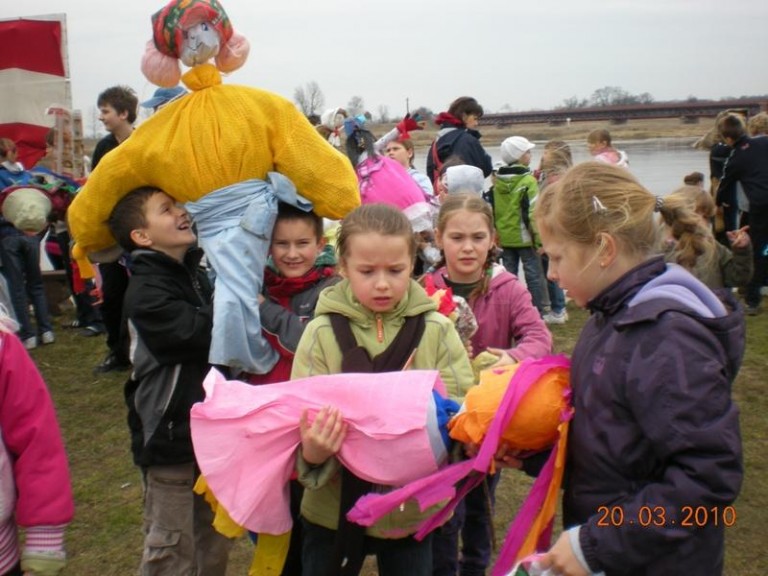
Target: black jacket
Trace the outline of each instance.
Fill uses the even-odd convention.
[[[724,195],[735,186],[736,181],[741,183],[751,208],[768,209],[768,136],[763,136],[750,138],[745,136],[734,143],[733,149],[724,166],[723,176],[718,189],[717,204],[729,203]]]
[[[131,336],[131,358],[134,369],[125,387],[125,396],[129,411],[128,420],[132,435],[132,447],[135,463],[140,466],[189,463],[194,461],[189,422],[191,405],[204,399],[202,382],[209,369],[208,359],[212,326],[212,286],[199,264],[202,254],[200,248],[188,251],[183,264],[162,253],[151,250],[137,250],[132,253],[132,274],[125,297],[124,310]]]
[[[433,157],[433,147],[435,147],[440,163],[444,163],[450,156],[458,156],[467,164],[481,169],[485,177],[489,176],[493,170],[492,159],[480,143],[480,132],[464,128],[456,128],[446,132],[437,138],[427,153],[427,175],[433,183],[439,166],[436,166]]]

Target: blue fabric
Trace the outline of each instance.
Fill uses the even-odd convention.
[[[11,299],[19,326],[19,337],[23,340],[52,330],[40,266],[40,237],[36,236],[19,235],[2,238],[2,256],[3,272],[7,280]],[[38,329],[33,329],[28,310],[28,302],[32,302]]]
[[[541,315],[543,315],[545,306],[543,296],[543,288],[542,281],[543,273],[538,255],[534,249],[530,248],[503,248],[502,255],[502,262],[507,271],[513,274],[518,275],[520,260],[522,260],[526,286],[532,297],[533,303]]]
[[[546,255],[542,255],[541,258],[543,276],[546,280],[548,293],[549,295],[552,312],[559,314],[563,312],[566,307],[566,303],[564,291],[559,286],[556,282],[546,279],[548,273],[549,259]]]
[[[213,192],[198,201],[187,203],[186,208],[196,224],[200,244],[216,274],[214,298],[214,316],[211,348],[208,360],[213,364],[228,366],[236,373],[244,371],[255,374],[266,374],[273,368],[279,356],[263,336],[259,312],[258,296],[262,291],[264,271],[279,200],[305,210],[312,210],[312,203],[299,195],[291,181],[280,173],[270,172],[266,180],[252,179]]]
[[[437,391],[433,390],[433,397],[435,402],[438,426],[445,446],[447,451],[450,452],[452,443],[447,426],[448,421],[459,411],[460,405],[449,398],[441,396]]]

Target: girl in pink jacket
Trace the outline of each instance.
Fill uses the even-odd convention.
[[[437,247],[442,251],[443,261],[431,275],[436,288],[450,287],[455,295],[462,296],[467,300],[477,319],[478,329],[471,339],[472,355],[487,351],[499,357],[495,366],[515,363],[528,358],[539,358],[551,353],[552,337],[541,316],[533,305],[531,294],[518,278],[493,261],[495,242],[494,220],[490,205],[477,194],[454,194],[447,196],[440,209],[435,237]],[[485,482],[467,494],[463,503],[458,506],[452,519],[437,531],[433,539],[434,576],[453,575],[460,573],[484,573],[490,561],[491,545],[492,504],[499,473],[488,477]],[[459,532],[463,535],[461,557],[458,550]]]
[[[30,574],[37,576],[55,576],[65,565],[64,529],[73,517],[74,507],[67,459],[53,405],[46,385],[19,339],[12,334],[12,323],[0,309],[0,576]],[[26,534],[24,549],[20,550],[18,534],[19,526]]]

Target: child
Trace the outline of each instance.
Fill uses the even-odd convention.
[[[203,252],[195,247],[196,239],[188,214],[172,198],[156,188],[145,187],[134,190],[117,203],[107,224],[124,251],[132,251],[132,273],[125,297],[128,324],[131,335],[131,360],[134,367],[125,389],[135,464],[141,467],[145,480],[144,522],[145,534],[142,574],[225,574],[230,541],[216,532],[211,524],[213,515],[207,503],[191,490],[198,474],[190,435],[189,412],[193,404],[204,399],[202,382],[209,369],[207,360],[212,328],[212,289],[206,275],[198,266]]]
[[[722,301],[682,267],[666,265],[657,251],[659,228],[655,220],[656,198],[623,168],[590,162],[576,166],[542,195],[535,214],[550,263],[549,277],[559,282],[577,304],[592,312],[573,351],[571,373],[574,413],[570,426],[563,507],[564,532],[544,558],[553,573],[574,575],[595,574],[721,574],[724,555],[724,515],[740,491],[743,469],[737,407],[731,401],[731,388],[745,348],[744,318],[731,294],[724,292]],[[707,520],[691,521],[689,514],[707,509]]]
[[[102,361],[93,370],[97,373],[127,370],[130,366],[128,358],[128,342],[123,315],[125,293],[129,282],[127,269],[123,262],[102,262],[99,266],[102,283],[102,299],[100,310],[107,337],[108,352]],[[99,118],[108,134],[96,144],[92,159],[92,168],[95,169],[107,153],[115,149],[131,136],[134,130],[133,125],[137,117],[138,99],[134,91],[126,86],[112,86],[100,93],[97,99]]]
[[[495,227],[498,232],[504,266],[510,272],[517,275],[520,261],[522,259],[526,284],[533,298],[534,304],[542,316],[547,313],[549,305],[548,296],[543,285],[543,272],[537,248],[541,244],[532,217],[538,190],[538,184],[530,168],[531,150],[536,146],[523,137],[513,136],[503,141],[501,145],[501,157],[504,163],[497,171],[492,195],[494,207]]]
[[[485,150],[480,142],[481,135],[477,130],[478,123],[484,112],[483,108],[475,98],[465,96],[455,99],[450,105],[448,110],[437,115],[434,122],[441,127],[436,138],[431,145],[426,164],[427,175],[437,188],[436,181],[443,163],[452,156],[459,156],[463,162],[481,169],[484,177],[490,176],[493,170],[493,165],[491,157]]]
[[[731,249],[715,241],[709,224],[716,211],[714,200],[708,192],[697,186],[684,186],[665,197],[659,211],[672,236],[666,245],[665,256],[666,262],[674,262],[686,268],[701,281],[712,289],[742,286],[746,285],[751,279],[753,271],[753,260],[752,247],[746,226],[739,230],[727,232]]]
[[[415,240],[408,219],[396,208],[381,204],[370,204],[353,211],[342,222],[337,245],[341,274],[346,279],[321,293],[314,319],[307,327],[299,344],[292,372],[292,378],[344,372],[373,372],[396,371],[405,368],[439,370],[450,398],[461,399],[474,379],[466,352],[451,321],[436,310],[436,305],[410,276],[416,254]],[[428,512],[420,513],[415,503],[407,503],[366,530],[347,523],[345,515],[358,496],[370,491],[387,489],[368,484],[348,473],[334,456],[343,442],[346,425],[337,409],[327,406],[311,423],[305,411],[301,424],[302,443],[298,458],[299,479],[306,488],[301,508],[304,528],[303,560],[304,576],[324,575],[329,568],[337,574],[343,563],[347,565],[344,574],[358,574],[365,554],[376,554],[380,576],[429,576],[432,572],[431,537],[419,542],[410,536]],[[392,466],[398,465],[393,454]]]
[[[272,235],[270,250],[271,261],[265,271],[264,283],[266,296],[259,295],[259,309],[263,330],[269,342],[281,354],[278,362],[269,373],[263,375],[249,374],[246,380],[253,384],[288,381],[290,377],[294,354],[307,323],[312,318],[320,292],[338,280],[335,274],[335,259],[326,250],[322,219],[312,212],[307,212],[288,204],[280,202],[278,206],[278,213]]]
[[[590,132],[587,137],[587,146],[589,153],[593,156],[595,161],[614,165],[626,168],[629,167],[628,157],[624,151],[615,149],[612,145],[611,135],[607,129],[595,129]]]
[[[66,557],[64,550],[64,530],[75,514],[67,459],[53,405],[46,385],[21,343],[12,333],[14,327],[4,311],[0,311],[0,462],[0,574],[10,576],[33,574],[41,576],[55,576],[64,568]],[[26,534],[24,549],[20,552],[16,526],[21,526]]]
[[[313,317],[316,304],[322,290],[338,281],[335,271],[335,259],[326,250],[322,219],[312,212],[306,212],[286,203],[280,203],[270,246],[271,265],[266,268],[264,282],[266,296],[259,296],[262,328],[269,342],[281,354],[278,362],[270,372],[264,375],[249,374],[245,380],[252,384],[289,381],[295,352],[308,321]],[[291,498],[291,510],[294,521],[290,545],[282,575],[301,574],[301,525],[298,518],[303,489],[294,479],[290,484]]]
[[[478,329],[471,340],[472,351],[476,354],[487,350],[499,358],[494,366],[512,364],[528,358],[539,358],[551,352],[552,338],[540,315],[532,304],[529,292],[521,282],[501,265],[492,263],[495,235],[491,207],[480,196],[472,194],[449,195],[441,207],[436,225],[436,243],[442,251],[444,266],[430,275],[437,288],[450,287],[454,294],[467,299],[477,319]],[[462,536],[461,574],[484,574],[489,564],[492,546],[491,513],[488,503],[493,501],[500,474],[488,477],[486,482],[468,493],[463,504],[457,508],[452,519],[434,535],[434,576],[455,576],[459,567],[458,543],[460,531]]]
[[[573,164],[571,148],[564,140],[551,140],[544,144],[538,177],[540,191],[559,180]],[[539,253],[542,264],[543,273],[550,301],[551,311],[544,315],[544,321],[548,324],[565,324],[568,320],[568,313],[566,309],[565,293],[557,284],[546,278],[548,269],[549,261],[545,253],[539,248]]]

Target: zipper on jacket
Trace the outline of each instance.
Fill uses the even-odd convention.
[[[169,440],[172,441],[174,438],[173,431],[174,423],[175,422],[171,421],[167,424]]]
[[[377,340],[380,344],[384,342],[384,335],[383,322],[382,318],[380,314],[376,314],[375,319],[376,317],[376,330]]]

